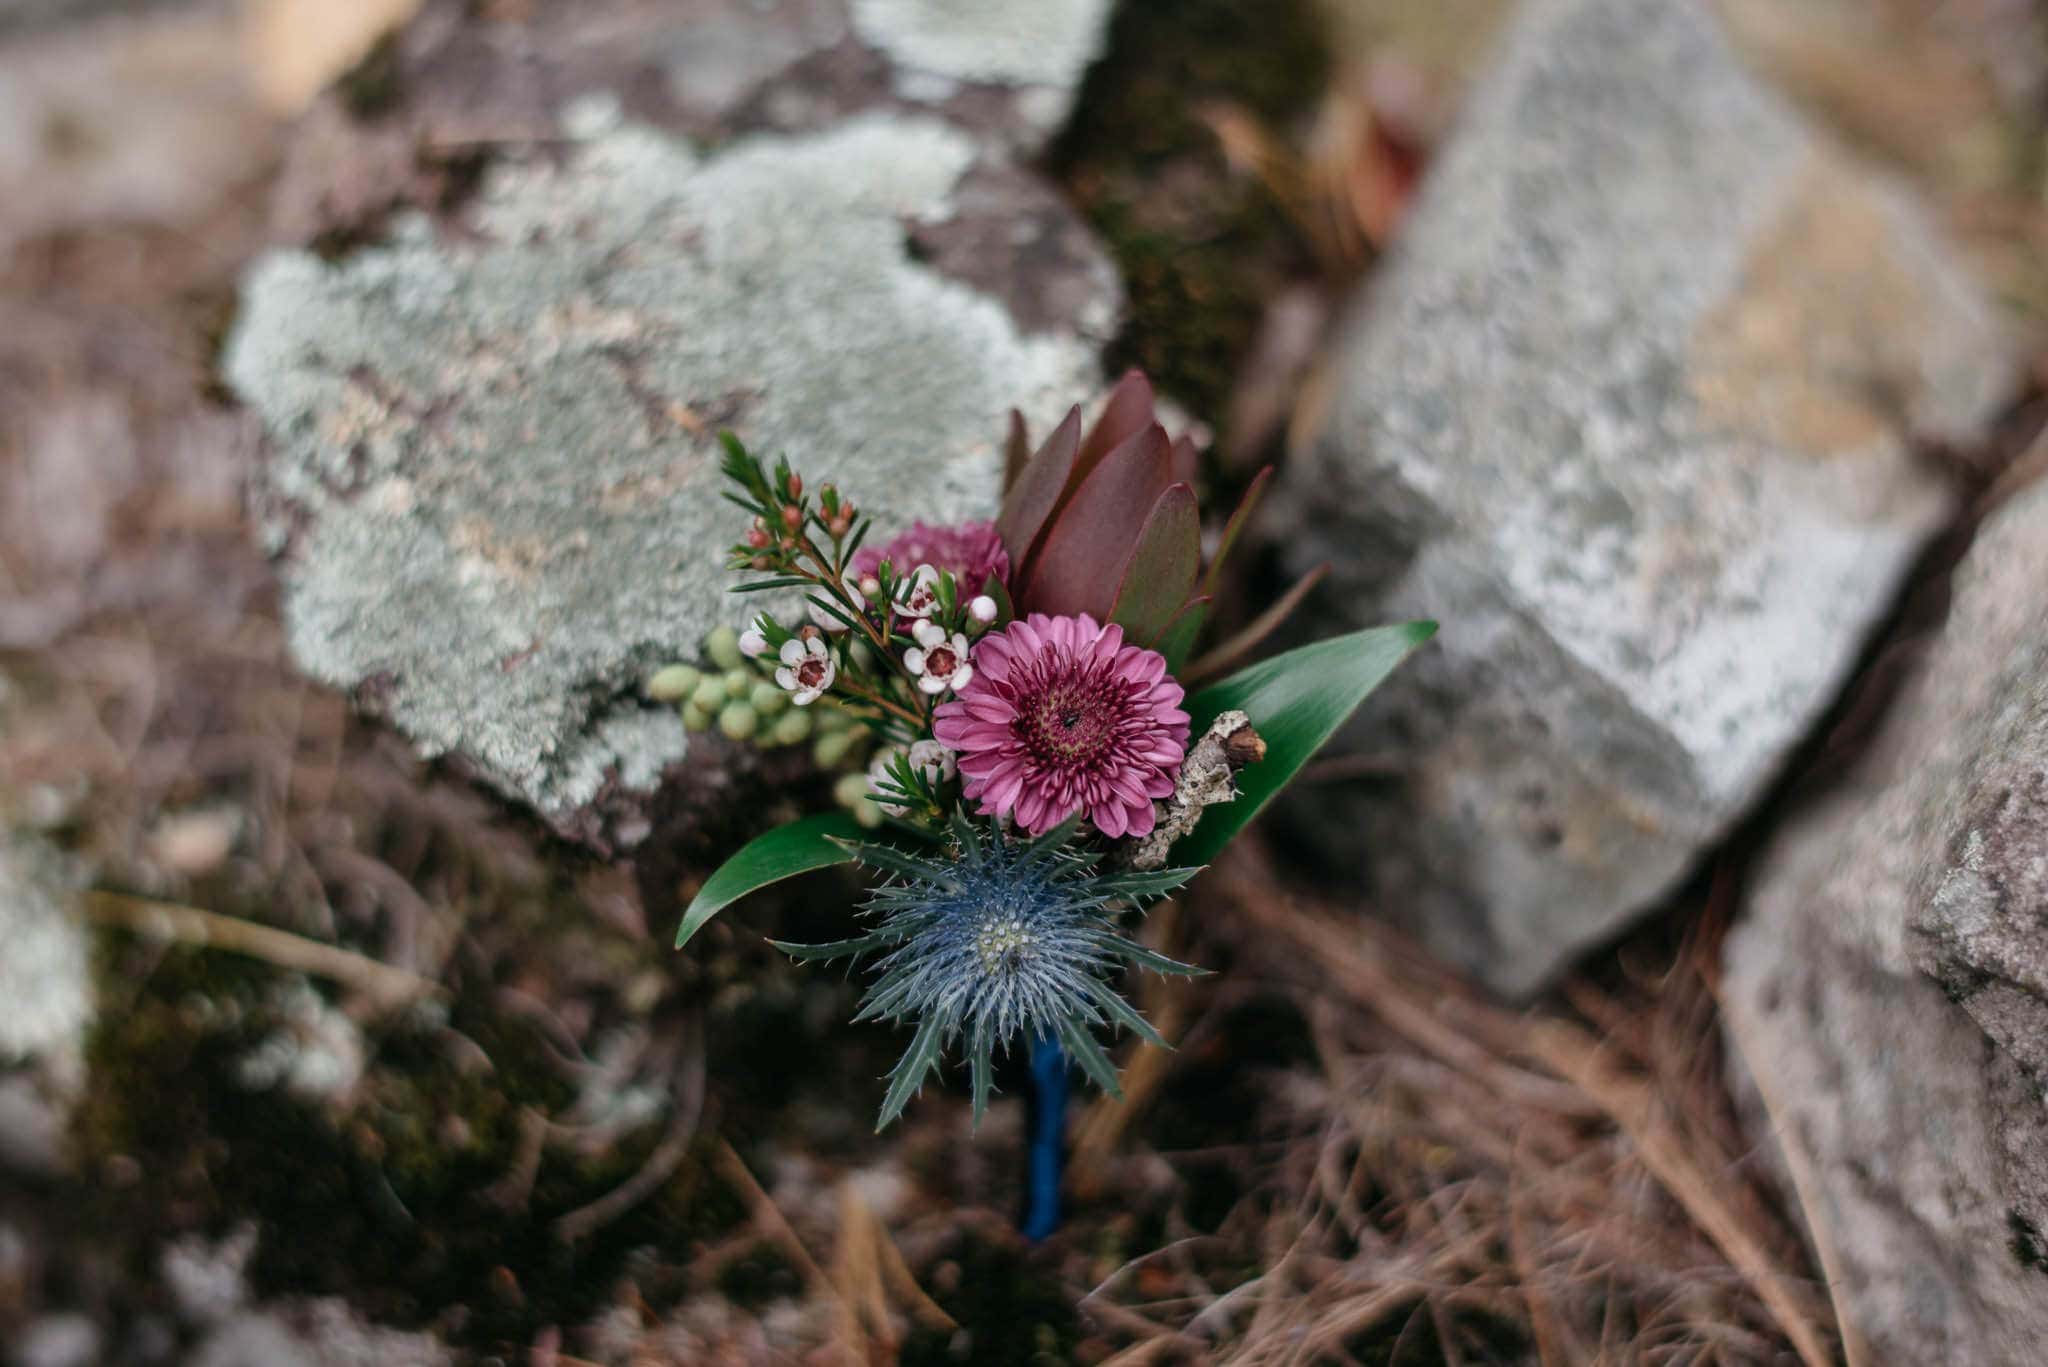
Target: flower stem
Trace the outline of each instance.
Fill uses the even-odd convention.
[[[841,681],[838,686],[840,691],[860,702],[877,708],[912,727],[916,733],[922,734],[928,726],[928,721],[915,712],[873,690],[866,689],[850,681]]]
[[[1065,1156],[1065,1127],[1069,1089],[1069,1061],[1062,1047],[1051,1036],[1040,1036],[1032,1042],[1030,1058],[1030,1082],[1027,1104],[1027,1139],[1024,1212],[1019,1227],[1025,1238],[1036,1243],[1050,1236],[1060,1223],[1059,1195]]]

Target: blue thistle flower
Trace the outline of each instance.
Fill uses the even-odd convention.
[[[1181,886],[1197,869],[1104,873],[1100,854],[1070,844],[1080,817],[1030,841],[1010,838],[999,826],[983,836],[966,816],[955,813],[949,844],[933,855],[872,843],[854,848],[861,863],[889,873],[861,909],[879,922],[867,935],[821,945],[777,944],[799,960],[825,960],[881,953],[856,1018],[916,1022],[912,1041],[891,1074],[877,1129],[895,1120],[954,1041],[963,1041],[971,1075],[975,1120],[983,1115],[992,1086],[994,1051],[1043,1037],[1056,1040],[1104,1091],[1120,1097],[1115,1069],[1094,1035],[1095,1027],[1114,1022],[1163,1047],[1165,1041],[1106,980],[1124,962],[1166,973],[1189,974],[1201,971],[1148,950],[1118,933],[1117,916],[1126,906],[1140,906]]]

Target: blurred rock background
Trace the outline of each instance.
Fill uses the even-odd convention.
[[[582,1362],[2031,1362],[2048,1328],[2048,1173],[2041,1156],[2044,970],[2042,382],[2048,19],[2017,0],[1456,0],[987,0],[11,1],[0,12],[0,1353],[8,1364]],[[1016,1082],[974,1135],[960,1097],[929,1095],[888,1135],[867,1132],[890,1033],[846,1026],[854,985],[793,968],[761,940],[836,934],[849,890],[827,878],[752,903],[670,953],[677,910],[726,851],[828,793],[800,764],[684,732],[639,686],[722,619],[709,453],[720,425],[865,492],[887,519],[990,507],[1006,409],[1045,421],[1136,364],[1208,435],[1215,505],[1273,459],[1283,488],[1225,616],[1248,621],[1310,564],[1331,564],[1300,631],[1431,614],[1445,631],[1282,810],[1146,934],[1218,975],[1138,990],[1175,1052],[1124,1046],[1128,1098],[1077,1118],[1068,1228],[1040,1247],[1016,1239]]]

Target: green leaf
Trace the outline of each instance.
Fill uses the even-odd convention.
[[[905,1054],[890,1074],[891,1084],[886,1094],[876,1126],[878,1133],[901,1114],[914,1094],[919,1091],[927,1074],[938,1069],[943,1045],[940,1017],[935,1013],[921,1019]]]
[[[1055,1035],[1071,1059],[1080,1065],[1084,1072],[1101,1090],[1114,1099],[1123,1099],[1115,1066],[1091,1034],[1087,1025],[1069,1016],[1056,1024]]]
[[[1266,756],[1239,773],[1240,797],[1234,802],[1210,807],[1195,830],[1176,844],[1171,855],[1177,864],[1206,864],[1259,813],[1351,716],[1360,704],[1412,651],[1435,635],[1436,623],[1424,621],[1361,631],[1293,650],[1250,666],[1194,695],[1187,703],[1193,736],[1200,736],[1221,712],[1244,710],[1266,745]]]
[[[703,885],[684,913],[675,943],[679,949],[720,910],[760,888],[804,872],[854,861],[853,850],[837,842],[857,840],[864,832],[849,812],[833,812],[809,816],[763,833],[728,859]]]
[[[1200,866],[1171,868],[1155,871],[1138,871],[1106,876],[1098,879],[1095,885],[1098,891],[1112,896],[1135,899],[1149,899],[1161,897],[1181,887],[1201,871]]]
[[[988,626],[991,631],[1004,629],[1016,619],[1017,615],[1013,599],[1006,585],[1002,580],[992,575],[985,580],[984,592],[994,600],[998,609],[997,619]]]
[[[814,944],[768,940],[770,945],[800,962],[825,961],[867,952],[880,947],[887,943],[880,935],[870,934],[865,936],[840,941]]]

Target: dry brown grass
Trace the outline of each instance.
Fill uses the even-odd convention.
[[[1756,1178],[1726,1090],[1712,988],[1718,907],[1654,966],[1622,955],[1613,986],[1576,979],[1561,1006],[1518,1012],[1487,1001],[1391,930],[1353,912],[1279,889],[1270,867],[1248,848],[1210,872],[1201,914],[1234,919],[1249,952],[1233,973],[1273,976],[1303,1004],[1314,1042],[1315,1070],[1275,1076],[1269,1122],[1289,1137],[1258,1171],[1256,1187],[1212,1239],[1258,1253],[1262,1271],[1233,1285],[1199,1287],[1199,1256],[1140,1292],[1139,1260],[1094,1289],[1082,1304],[1125,1345],[1113,1360],[1281,1363],[1434,1361],[1646,1364],[1799,1362],[1815,1367],[1836,1361],[1833,1316],[1794,1231]],[[1084,1123],[1080,1171],[1097,1158]],[[1170,1071],[1177,1055],[1158,1055],[1151,1067]]]

